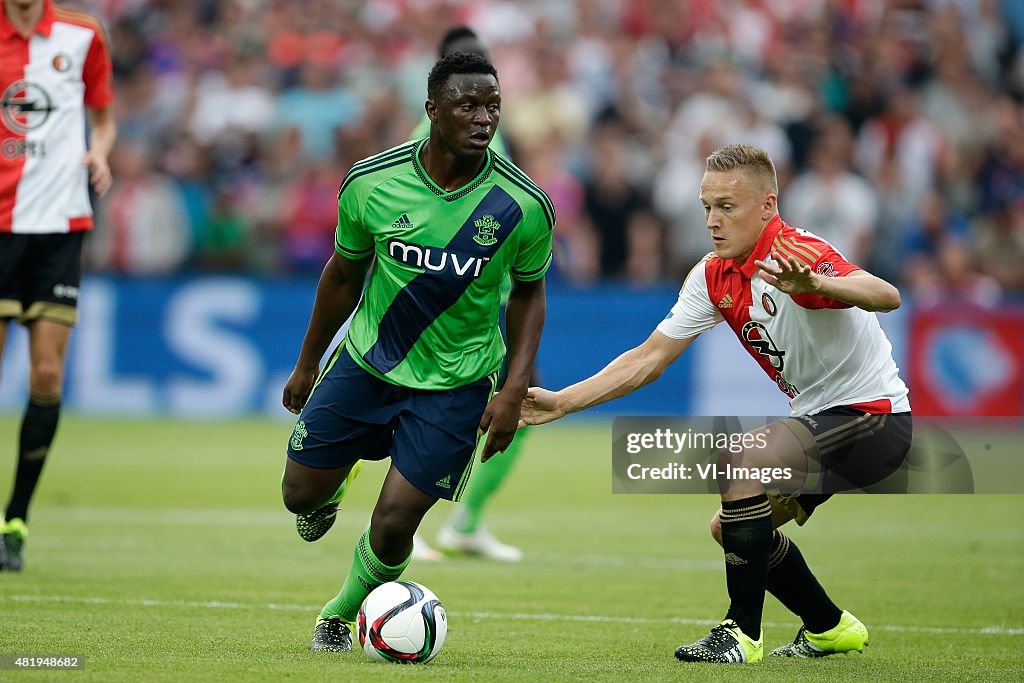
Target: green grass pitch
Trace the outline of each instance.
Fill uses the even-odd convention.
[[[447,646],[434,662],[419,668],[374,664],[358,652],[336,657],[307,651],[316,611],[337,590],[348,566],[353,543],[364,528],[384,470],[377,462],[364,470],[331,533],[317,544],[302,543],[279,499],[279,481],[290,424],[259,421],[200,424],[163,421],[127,422],[66,417],[32,511],[25,571],[19,575],[0,573],[0,654],[85,653],[86,670],[38,672],[35,680],[117,681],[280,680],[575,680],[598,681],[667,680],[1022,680],[1024,638],[1024,496],[841,496],[823,507],[806,527],[789,530],[837,602],[853,611],[872,631],[867,653],[815,661],[768,660],[750,668],[678,664],[671,656],[675,647],[701,637],[726,608],[722,555],[706,530],[717,502],[709,496],[613,496],[610,492],[610,424],[578,422],[533,430],[519,466],[494,504],[489,525],[499,536],[526,549],[527,561],[513,566],[453,557],[439,564],[412,563],[404,576],[436,591],[450,616]],[[765,608],[766,647],[774,647],[792,638],[799,624],[769,596]],[[12,472],[16,418],[0,417],[0,492],[6,495]],[[451,508],[442,502],[427,518],[424,529],[431,539]]]

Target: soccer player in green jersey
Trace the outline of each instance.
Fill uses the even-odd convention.
[[[312,541],[327,530],[360,460],[392,458],[367,530],[358,541],[349,573],[338,595],[326,604],[317,619],[311,650],[350,651],[354,623],[360,604],[374,587],[399,578],[409,561],[415,532],[424,514],[441,498],[458,501],[468,481],[478,438],[486,433],[481,461],[507,448],[514,436],[542,330],[545,308],[544,276],[550,264],[554,210],[548,198],[524,173],[488,148],[500,118],[501,96],[495,68],[479,55],[459,52],[438,60],[428,76],[426,110],[431,123],[429,138],[410,142],[354,164],[340,187],[336,250],[321,275],[310,321],[295,368],[283,391],[283,405],[299,416],[289,442],[282,490],[285,507],[300,516],[300,533]],[[508,304],[508,374],[500,392],[494,393],[506,350],[498,325],[501,280],[510,273],[513,282]],[[318,364],[333,336],[355,309],[348,332],[321,372]],[[362,284],[374,264],[364,292]]]
[[[438,546],[448,553],[463,553],[506,562],[519,562],[523,556],[521,549],[499,541],[483,523],[484,509],[508,477],[520,455],[525,434],[520,433],[500,458],[493,458],[475,472],[461,501],[440,530],[437,538]],[[488,50],[475,32],[467,26],[459,25],[446,31],[439,44],[439,59],[453,52],[472,52],[489,59]],[[443,555],[432,548],[418,532],[414,538],[413,559],[433,561],[442,559]],[[492,138],[489,148],[508,158],[507,147],[499,129]],[[413,132],[412,139],[420,139],[429,136],[430,119],[425,115]],[[510,278],[506,277],[502,284],[502,324],[504,324],[504,309],[510,289]],[[539,381],[535,373],[530,379],[530,385],[538,385]]]

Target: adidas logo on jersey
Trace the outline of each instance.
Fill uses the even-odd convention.
[[[410,220],[407,214],[403,213],[396,221],[392,223],[392,228],[398,230],[406,230],[411,229],[415,226]]]
[[[734,304],[733,299],[730,294],[726,293],[721,299],[716,306],[722,309],[732,308]]]
[[[727,553],[724,557],[726,563],[733,565],[743,565],[748,564],[748,562],[734,553]]]
[[[451,475],[447,475],[436,482],[436,486],[447,489],[451,489],[450,476]]]

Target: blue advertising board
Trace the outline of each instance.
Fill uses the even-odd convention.
[[[165,280],[143,280],[91,277],[82,282],[79,323],[72,336],[64,395],[68,408],[82,413],[123,416],[169,415],[199,419],[218,419],[260,413],[288,418],[280,404],[281,390],[291,370],[312,308],[316,280],[277,280],[236,277],[200,277]],[[643,341],[667,312],[677,296],[675,288],[633,291],[610,287],[587,290],[556,288],[549,291],[547,320],[538,360],[544,386],[559,388],[583,379],[629,348]],[[686,353],[660,381],[614,403],[592,411],[593,416],[685,414],[692,408],[691,371],[695,361]],[[11,326],[0,381],[0,410],[16,411],[24,404],[27,384],[28,360],[24,331]]]

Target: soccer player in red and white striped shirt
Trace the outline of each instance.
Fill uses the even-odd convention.
[[[56,5],[49,0],[3,0],[0,18],[0,355],[4,347],[8,322],[16,319],[27,327],[30,341],[30,399],[21,425],[17,471],[13,491],[0,526],[0,569],[21,570],[28,507],[57,427],[67,346],[71,328],[76,322],[83,234],[93,227],[88,184],[102,197],[113,182],[107,160],[117,135],[112,105],[111,64],[106,38],[98,21],[88,14]],[[86,116],[92,128],[86,145]]]
[[[739,453],[721,452],[718,465],[772,471],[778,480],[718,478],[722,504],[712,519],[712,535],[723,546],[730,606],[725,620],[700,641],[676,649],[678,660],[692,662],[754,663],[763,659],[761,616],[766,589],[804,621],[794,641],[771,652],[778,656],[817,657],[864,648],[868,629],[850,613],[837,607],[819,584],[794,543],[777,529],[791,519],[802,525],[833,493],[875,485],[901,466],[911,445],[912,423],[908,393],[874,312],[894,310],[901,304],[897,288],[849,262],[825,240],[784,223],[778,213],[778,186],[774,166],[765,151],[749,145],[728,145],[708,156],[700,193],[714,250],[690,272],[670,313],[643,344],[621,355],[592,377],[557,392],[531,387],[522,407],[523,424],[542,424],[627,394],[655,380],[704,331],[725,321],[757,364],[790,399],[793,416],[754,431]],[[794,492],[783,496],[773,490],[785,487]]]

